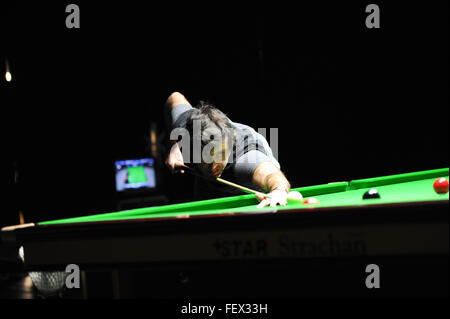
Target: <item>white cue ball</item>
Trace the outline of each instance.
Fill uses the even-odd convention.
[[[288,203],[302,203],[303,201],[303,197],[300,192],[296,191],[292,191],[288,193],[288,198],[287,196]]]

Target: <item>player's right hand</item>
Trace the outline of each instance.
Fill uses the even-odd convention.
[[[166,165],[172,173],[180,172],[184,174],[184,170],[180,169],[176,169],[179,167],[186,167],[184,164],[184,160],[181,152],[179,148],[177,143],[175,143],[172,147],[170,152],[165,162]]]

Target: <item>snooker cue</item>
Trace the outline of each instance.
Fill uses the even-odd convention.
[[[233,187],[234,187],[241,190],[241,191],[249,193],[255,193],[253,194],[260,193],[270,198],[270,196],[261,192],[256,191],[251,189],[234,183],[223,179],[219,177],[216,178],[216,181]]]
[[[263,195],[265,197],[271,199],[269,198],[273,198],[268,194],[263,193],[237,184],[223,179],[218,177],[216,178],[206,176],[202,174],[198,173],[191,168],[187,166],[178,166],[174,168],[176,169],[174,170],[184,170],[189,173],[193,175],[207,180],[214,181],[234,187],[239,189],[244,192],[248,193],[252,193],[254,194],[259,193]],[[303,202],[303,198],[299,199],[299,198],[289,196],[289,194],[288,193],[287,199],[294,202],[298,203],[302,203]]]
[[[265,198],[267,198],[271,199],[272,197],[268,194],[263,193],[234,183],[223,179],[218,177],[214,179],[216,180],[216,181],[239,189],[244,192],[254,193],[254,194],[258,193],[262,194]],[[294,197],[289,196],[289,192],[286,199],[297,203],[303,203],[303,199],[301,199]]]
[[[189,173],[204,179],[215,181],[238,189],[244,192],[248,193],[252,193],[254,194],[259,193],[263,195],[268,198],[271,198],[271,196],[267,194],[251,189],[223,179],[219,177],[215,178],[205,176],[201,174],[195,172],[192,168],[185,166],[178,166],[174,169],[179,170],[184,170]]]

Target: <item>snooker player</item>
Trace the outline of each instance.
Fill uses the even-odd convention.
[[[195,109],[180,92],[175,92],[170,95],[165,104],[165,113],[168,126],[171,132],[171,149],[166,160],[166,164],[171,171],[184,173],[183,168],[194,168],[196,172],[204,176],[214,178],[220,177],[227,180],[258,191],[256,196],[260,202],[258,207],[282,205],[286,206],[288,194],[301,199],[301,194],[297,192],[290,192],[290,184],[280,169],[280,165],[273,155],[272,151],[265,138],[249,126],[233,122],[220,110],[211,105],[201,102]],[[199,199],[216,197],[221,194],[241,194],[239,189],[206,180],[196,180]],[[200,159],[187,166],[191,159],[190,152],[185,152],[186,144],[182,145],[183,139],[178,140],[177,129],[183,129],[189,134],[188,143],[188,148],[193,151],[192,157]],[[196,141],[201,148],[194,149]],[[210,156],[209,160],[205,160],[205,154]],[[265,197],[262,192],[269,193]]]

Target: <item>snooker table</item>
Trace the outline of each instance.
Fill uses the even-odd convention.
[[[83,274],[83,297],[129,297],[184,298],[188,297],[209,298],[252,297],[256,298],[305,297],[386,297],[448,296],[448,266],[449,232],[448,218],[449,194],[437,194],[432,187],[436,178],[449,176],[449,168],[430,170],[296,188],[306,198],[315,197],[319,204],[290,203],[286,206],[256,208],[258,200],[251,194],[63,219],[2,228],[1,235],[3,245],[23,247],[25,256],[23,269],[27,271],[63,271],[68,264],[78,264]],[[364,282],[368,275],[365,266],[375,264],[380,268],[381,288],[369,290]],[[363,194],[372,187],[378,190],[381,198],[363,199]]]

